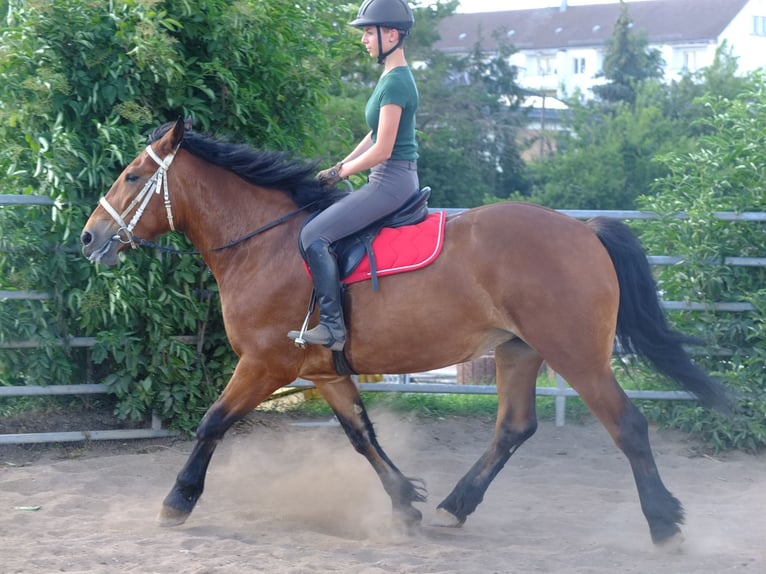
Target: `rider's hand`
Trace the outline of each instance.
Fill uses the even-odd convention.
[[[317,175],[316,178],[324,188],[333,187],[345,178],[341,175],[342,162],[338,162],[336,165],[328,169],[320,171]]]

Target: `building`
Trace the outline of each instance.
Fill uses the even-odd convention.
[[[479,42],[483,50],[490,52],[498,46],[493,33],[498,33],[518,50],[511,58],[511,63],[519,69],[519,85],[537,93],[561,98],[579,91],[586,99],[593,96],[592,87],[605,80],[597,77],[603,66],[606,43],[611,37],[620,12],[620,3],[574,6],[567,6],[567,0],[562,0],[560,7],[481,13],[455,14],[444,20],[439,27],[440,40],[434,46],[444,52],[467,53]],[[747,72],[766,67],[766,0],[655,0],[632,2],[625,0],[636,32],[646,33],[650,48],[659,49],[665,64],[665,78],[668,82],[677,79],[685,72],[693,72],[712,64],[717,48],[725,42],[737,58],[740,72]]]

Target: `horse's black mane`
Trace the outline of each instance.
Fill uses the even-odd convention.
[[[187,128],[180,147],[196,156],[230,171],[254,185],[278,189],[287,192],[299,207],[307,207],[311,211],[323,209],[347,194],[348,191],[340,189],[324,189],[314,177],[318,162],[296,159],[287,152],[265,151],[256,150],[246,144],[234,143],[192,131]],[[154,130],[148,138],[148,143],[153,143],[162,137],[174,124],[170,122]]]

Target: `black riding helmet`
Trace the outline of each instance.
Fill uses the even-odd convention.
[[[376,26],[379,52],[378,63],[383,64],[386,57],[402,45],[405,37],[414,24],[413,12],[405,0],[365,0],[359,9],[357,18],[350,23],[351,26],[362,28],[368,26]],[[396,45],[387,52],[383,53],[381,27],[392,28],[399,31],[399,39]]]

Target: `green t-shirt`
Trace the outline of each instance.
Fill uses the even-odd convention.
[[[372,132],[372,142],[376,141],[381,107],[388,104],[394,104],[402,107],[402,113],[391,157],[394,160],[406,160],[415,161],[418,157],[418,149],[415,132],[415,119],[419,97],[414,78],[408,66],[399,66],[391,70],[380,78],[366,105],[365,112],[366,121]]]

